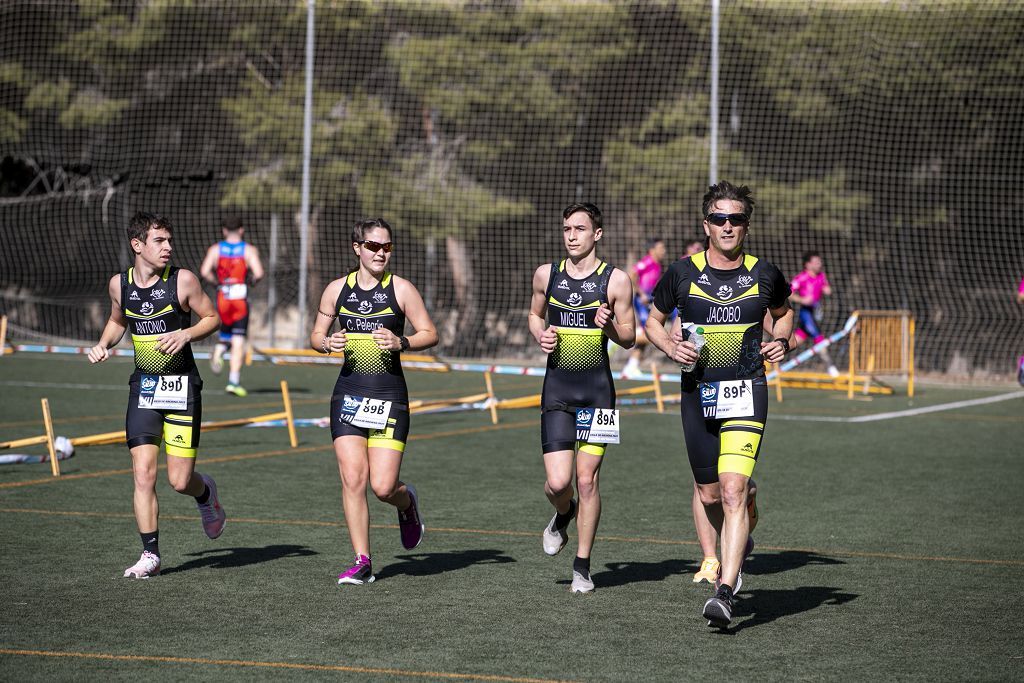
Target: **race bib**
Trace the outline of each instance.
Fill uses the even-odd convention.
[[[620,443],[619,432],[619,411],[615,409],[589,408],[585,408],[576,410],[576,441],[609,444],[616,444]]]
[[[245,299],[247,295],[247,284],[232,284],[230,285],[222,285],[220,289],[223,297],[228,300],[236,300]]]
[[[140,379],[140,387],[138,407],[142,408],[162,410],[183,410],[187,408],[189,376],[179,375],[142,375]]]
[[[701,401],[704,419],[724,419],[750,417],[754,415],[752,380],[737,380],[733,381],[709,382],[700,384]]]
[[[381,430],[386,428],[391,409],[392,402],[364,397],[349,395],[345,394],[342,406],[340,419],[354,426],[371,429]]]

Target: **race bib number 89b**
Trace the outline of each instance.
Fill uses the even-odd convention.
[[[387,401],[345,394],[340,417],[341,421],[346,422],[358,427],[381,430],[386,428],[389,415],[391,411],[392,401]]]
[[[620,443],[619,432],[619,411],[615,409],[585,408],[576,410],[576,441],[606,444],[616,444]]]
[[[138,407],[143,408],[161,410],[183,410],[187,408],[188,392],[188,376],[178,375],[142,375],[140,379],[140,386]]]

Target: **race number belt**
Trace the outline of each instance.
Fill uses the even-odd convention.
[[[140,379],[140,386],[138,407],[142,408],[162,410],[183,410],[187,408],[188,392],[188,375],[142,375]]]
[[[223,297],[228,300],[236,300],[245,299],[247,295],[247,284],[231,284],[229,285],[223,285],[220,287],[220,291]]]
[[[725,381],[701,383],[699,388],[704,419],[721,419],[751,417],[754,415],[752,380]]]
[[[619,411],[615,409],[589,408],[576,409],[576,440],[582,442],[619,444]]]
[[[343,400],[340,417],[341,421],[363,428],[381,430],[386,428],[392,405],[392,401],[381,400],[346,394]]]

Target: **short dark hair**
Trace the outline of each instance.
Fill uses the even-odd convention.
[[[812,258],[816,257],[820,258],[821,256],[819,252],[811,250],[813,251],[807,251],[803,254],[802,259],[802,264],[806,265]]]
[[[712,206],[719,200],[729,200],[742,202],[744,206],[744,212],[748,217],[752,214],[754,206],[754,201],[751,195],[751,190],[746,186],[736,186],[724,180],[716,184],[710,186],[703,198],[702,211],[702,216],[707,216]]]
[[[234,232],[244,228],[244,224],[241,218],[236,215],[228,215],[223,218],[222,225],[223,229]]]
[[[645,247],[646,250],[649,251],[655,247],[659,243],[663,243],[664,239],[660,237],[651,237],[646,240]]]
[[[382,218],[378,217],[376,218],[363,219],[356,222],[353,228],[352,235],[352,243],[359,243],[364,241],[366,231],[376,228],[380,228],[384,229],[388,232],[389,240],[393,240],[393,233],[392,228],[388,222]]]
[[[595,204],[588,202],[577,202],[570,205],[563,210],[563,220],[568,218],[573,214],[577,212],[584,212],[589,216],[595,229],[599,228],[603,229],[603,216],[601,210]]]
[[[126,231],[128,240],[137,239],[145,243],[148,233],[151,228],[163,229],[170,233],[174,233],[170,220],[160,214],[140,211],[135,214],[130,220]]]

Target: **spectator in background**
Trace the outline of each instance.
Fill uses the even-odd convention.
[[[686,258],[698,253],[699,253],[705,249],[704,241],[699,239],[690,239],[684,246],[684,252],[681,258]]]
[[[803,256],[803,271],[793,278],[791,284],[792,293],[790,300],[799,305],[797,327],[794,334],[798,345],[810,338],[815,345],[825,339],[818,326],[822,316],[821,304],[824,297],[833,294],[826,275],[823,270],[823,260],[818,252],[808,251]],[[827,363],[829,376],[835,377],[840,374],[826,348],[820,352],[821,358]]]
[[[652,302],[652,293],[663,272],[663,263],[667,254],[667,249],[663,239],[658,236],[648,240],[646,244],[647,254],[629,270],[629,276],[633,286],[633,303],[636,322],[636,343],[627,362],[622,371],[622,377],[627,378],[635,377],[643,373],[640,365],[647,343],[644,328]]]

